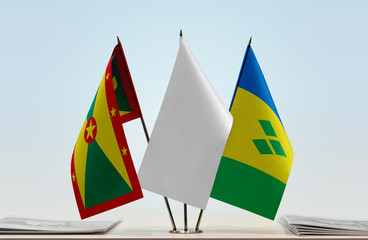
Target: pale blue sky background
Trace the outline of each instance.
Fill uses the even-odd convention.
[[[285,194],[279,210],[279,216],[288,213],[330,217],[368,219],[368,158],[367,97],[368,83],[367,69],[368,43],[368,1],[214,1],[0,1],[0,75],[1,82],[0,107],[1,111],[0,128],[0,216],[14,214],[31,216],[36,214],[48,217],[58,216],[60,212],[73,218],[79,218],[70,181],[70,160],[76,139],[107,64],[118,35],[122,42],[144,116],[150,133],[157,116],[171,73],[179,46],[179,28],[183,29],[184,36],[193,53],[225,104],[229,106],[248,40],[253,35],[252,45],[268,84],[294,150],[294,163]],[[101,215],[119,217],[128,212],[166,212],[162,197],[144,191],[145,198]],[[146,145],[140,121],[136,120],[124,126],[136,168],[140,166]],[[221,213],[252,214],[211,199],[207,208],[208,213]],[[181,210],[181,205],[173,203],[175,209]]]

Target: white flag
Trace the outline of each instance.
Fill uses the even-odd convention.
[[[182,37],[181,36],[179,50],[175,64],[167,90],[147,148],[138,175],[142,188],[205,210],[209,198],[220,161],[232,124],[232,116],[208,80]]]

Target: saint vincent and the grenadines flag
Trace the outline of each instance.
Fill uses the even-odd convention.
[[[230,112],[233,117],[233,125],[223,153],[211,194],[211,197],[257,214],[270,219],[274,219],[284,192],[291,168],[293,159],[293,153],[292,148],[260,67],[253,51],[249,43],[247,48],[230,108]]]
[[[143,197],[141,189],[131,157],[122,125],[125,122],[141,117],[141,112],[124,54],[120,41],[114,49],[99,87],[89,110],[74,148],[71,164],[71,171],[72,183],[80,215],[82,219],[86,218],[141,198]]]

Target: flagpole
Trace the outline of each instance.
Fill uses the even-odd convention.
[[[188,231],[187,216],[187,205],[188,204],[184,203],[184,231],[187,232]]]
[[[184,232],[187,232],[188,231],[187,218],[187,205],[188,204],[184,203]],[[180,29],[180,32],[179,35],[181,39],[183,36],[182,29]]]
[[[174,231],[178,230],[177,229],[175,223],[170,206],[168,199],[165,195],[164,197],[165,203],[169,214],[173,230]],[[141,118],[141,121],[144,131],[146,138],[148,144],[149,141],[149,136],[145,122],[143,116],[143,114],[142,113],[140,120]]]
[[[245,53],[245,57],[244,57],[240,71],[240,73],[235,87],[232,99],[230,104],[229,111],[231,110],[234,99],[238,88],[241,77],[241,74],[245,64],[249,51],[250,45],[251,47],[252,37],[250,37],[247,48]]]
[[[188,204],[184,203],[184,232],[188,232],[187,216],[187,205]],[[180,32],[179,35],[181,39],[183,36],[182,29],[180,29]]]
[[[166,206],[168,210],[172,226],[174,231],[178,230],[176,228],[175,222],[171,211],[171,209],[168,200],[166,196],[164,196],[164,201],[165,199]],[[145,122],[143,116],[142,112],[140,117],[142,125],[145,135],[147,142],[148,143],[150,139],[149,136]],[[119,37],[117,36],[118,45],[119,44],[121,44]]]
[[[171,210],[168,199],[165,195],[164,198],[166,205],[170,218],[173,230],[173,231],[177,231],[177,230],[174,220]]]
[[[195,229],[195,231],[199,231],[199,228],[202,216],[204,210],[202,209],[201,208],[200,212],[197,222]]]
[[[141,121],[145,135],[147,142],[148,144],[149,142],[149,136],[146,126],[143,116],[142,114],[141,116]]]
[[[187,219],[187,205],[188,204],[184,203],[184,232],[188,232]],[[204,210],[202,209],[201,208],[200,212],[195,229],[194,233],[199,233],[203,231],[199,230],[199,227],[201,220],[202,215]],[[180,29],[180,35],[179,33],[180,38],[183,37],[182,29]]]

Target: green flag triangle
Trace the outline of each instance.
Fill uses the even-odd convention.
[[[93,141],[88,147],[86,167],[85,184],[85,207],[89,208],[124,195],[132,192],[132,190],[125,181],[106,156],[99,146],[96,141]]]

